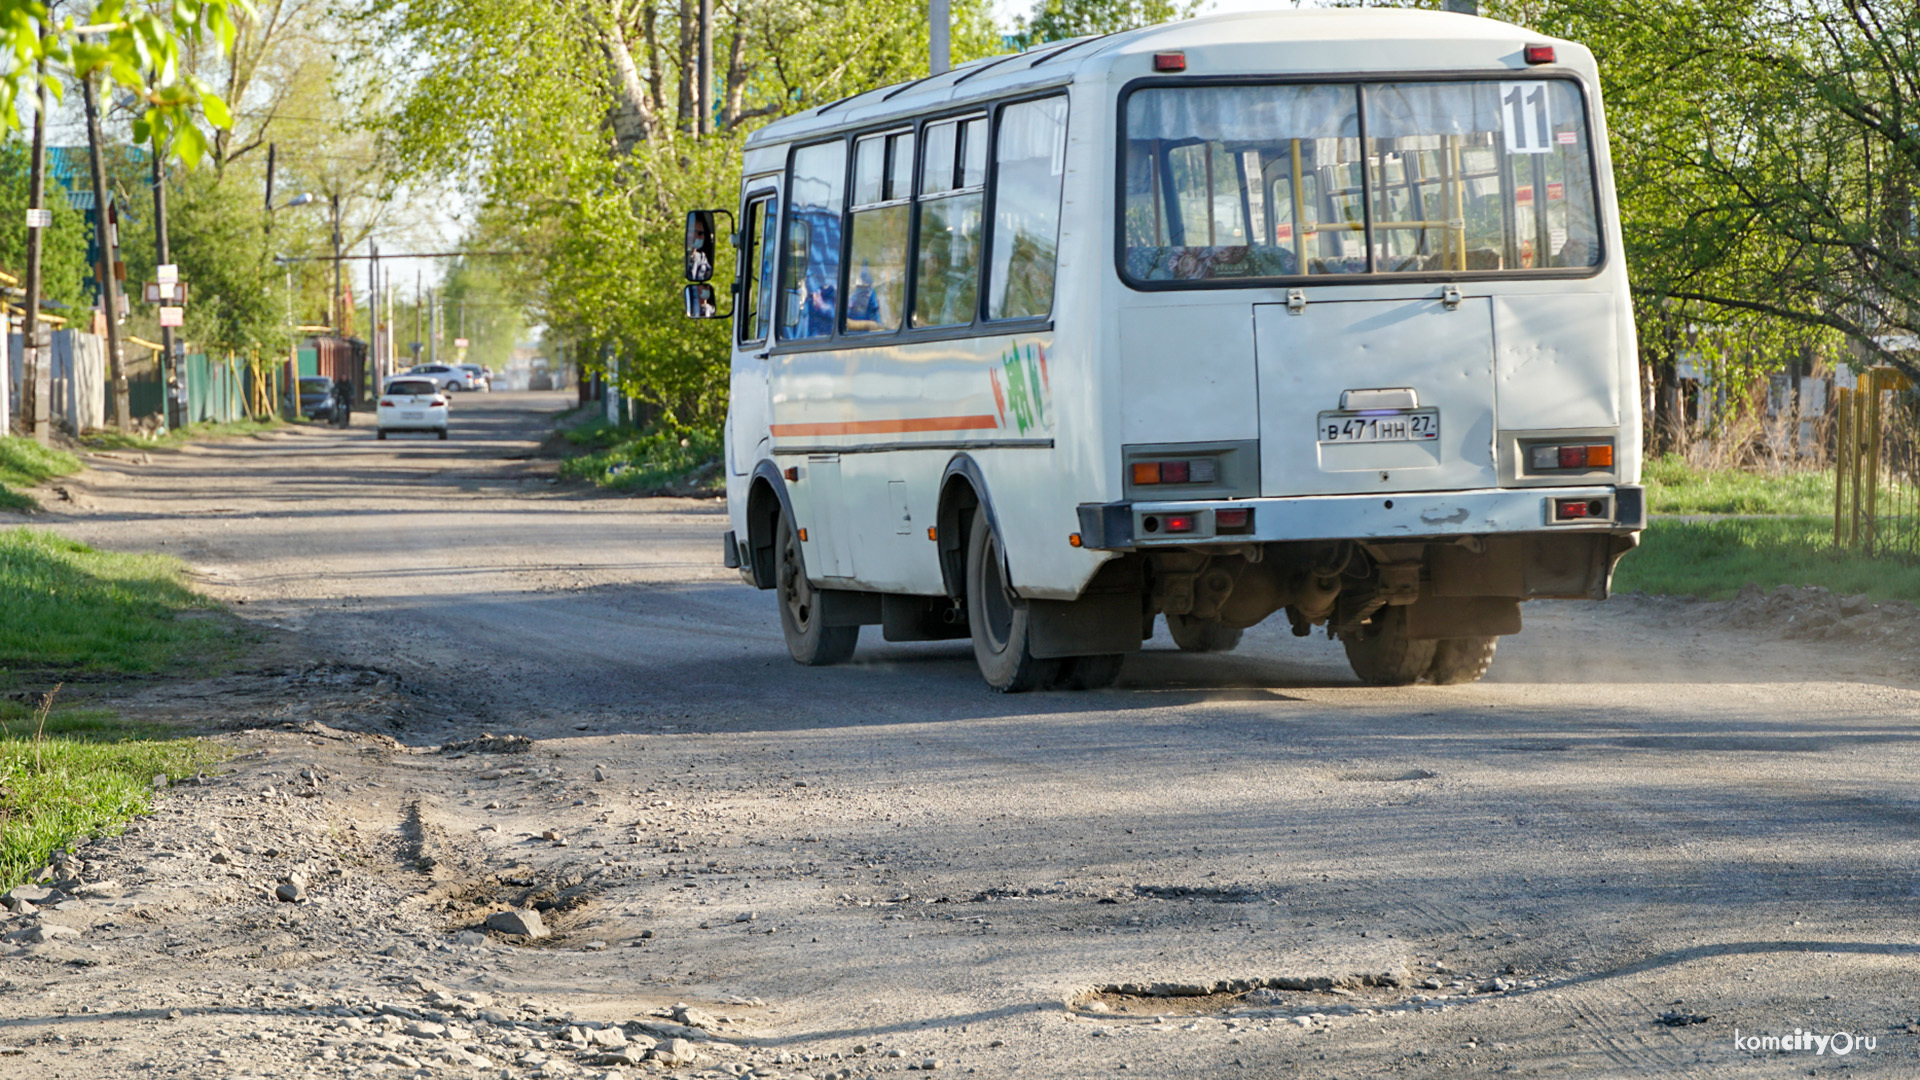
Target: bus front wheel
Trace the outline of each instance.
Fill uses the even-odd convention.
[[[807,579],[800,542],[789,519],[783,512],[776,527],[776,592],[780,601],[780,616],[784,639],[794,660],[806,666],[823,666],[841,663],[851,658],[857,646],[859,626],[828,627],[823,623],[819,606],[820,593]]]
[[[982,676],[993,690],[1005,693],[1024,692],[1048,686],[1060,670],[1060,661],[1035,659],[1029,649],[1030,610],[1026,602],[1014,595],[1006,579],[1003,551],[983,508],[974,513],[968,542],[965,572],[967,610],[974,653]]]

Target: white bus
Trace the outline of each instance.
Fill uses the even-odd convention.
[[[868,624],[890,641],[971,638],[982,675],[998,691],[1108,685],[1162,616],[1174,643],[1193,652],[1233,648],[1244,629],[1282,612],[1297,636],[1325,626],[1368,684],[1476,680],[1530,598],[1605,598],[1615,564],[1644,525],[1634,327],[1593,58],[1584,46],[1471,16],[1404,10],[1324,10],[1226,15],[1053,44],[820,106],[769,125],[748,140],[733,238],[738,261],[730,302],[710,283],[717,211],[689,213],[688,315],[732,320],[726,563],[775,593],[789,651],[805,665],[846,661]]]

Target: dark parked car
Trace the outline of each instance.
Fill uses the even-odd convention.
[[[326,377],[300,377],[299,384],[300,412],[302,416],[311,419],[333,419],[335,407],[334,380]]]

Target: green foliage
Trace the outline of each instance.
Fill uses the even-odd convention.
[[[576,445],[596,447],[591,452],[563,461],[559,471],[562,478],[588,480],[600,486],[638,494],[661,492],[718,491],[722,487],[721,464],[723,449],[718,435],[706,429],[677,429],[661,425],[641,431],[597,421],[564,430],[565,439]]]
[[[1015,39],[1024,47],[1087,35],[1101,35],[1188,18],[1195,14],[1201,6],[1201,0],[1071,0],[1041,0],[1033,12],[1021,21]]]
[[[235,627],[209,601],[185,587],[180,561],[168,557],[102,552],[45,531],[18,529],[0,533],[0,669],[139,673],[154,672],[190,662],[203,663],[230,655],[238,643]]]
[[[88,225],[84,213],[72,208],[59,184],[46,182],[44,204],[52,213],[53,225],[41,230],[42,298],[75,308],[83,308],[92,302],[82,282],[91,274],[87,262]],[[0,222],[23,223],[30,196],[30,146],[12,138],[0,143]],[[0,268],[25,280],[27,229],[11,227],[0,229]]]
[[[926,74],[926,10],[917,0],[783,0],[719,10],[715,35],[717,135],[692,137],[696,116],[685,50],[691,5],[588,3],[555,9],[525,0],[378,0],[361,23],[388,48],[405,50],[418,76],[384,102],[377,126],[401,176],[461,183],[486,207],[470,243],[520,252],[501,273],[556,342],[588,372],[612,372],[623,394],[654,404],[675,424],[717,433],[724,413],[728,350],[725,328],[684,319],[679,294],[685,209],[734,206],[738,195],[740,148],[749,130],[764,120]],[[960,62],[998,50],[1000,44],[984,0],[954,3],[953,56]],[[724,249],[716,280],[724,286],[731,272]]]
[[[284,271],[273,261],[259,192],[236,173],[221,174],[208,170],[170,174],[168,202],[170,250],[181,277],[191,289],[182,336],[210,353],[231,350],[244,355],[253,350],[281,354],[287,345],[287,302]],[[139,281],[149,280],[154,262],[153,219],[149,204],[122,222],[121,248],[129,269],[129,291],[137,293]],[[142,174],[139,190],[150,190],[150,181]],[[149,310],[136,302],[135,308],[144,318]]]
[[[53,710],[43,718],[13,701],[0,701],[0,889],[10,888],[46,864],[53,852],[89,835],[115,830],[128,819],[151,809],[156,774],[179,780],[227,756],[216,744],[181,737],[155,726],[120,723],[104,710]]]
[[[9,60],[0,76],[0,115],[11,128],[21,126],[20,96],[43,85],[56,97],[63,91],[59,72],[81,79],[98,78],[131,91],[145,106],[133,123],[135,140],[146,144],[158,133],[189,166],[197,162],[210,145],[196,122],[196,111],[216,128],[232,126],[228,107],[205,82],[185,68],[184,61],[195,47],[208,46],[222,53],[230,52],[237,29],[234,16],[252,14],[248,0],[175,0],[162,12],[128,0],[100,0],[78,21],[72,13],[56,19],[41,0],[0,0],[0,53]],[[52,72],[40,74],[41,61],[51,64]],[[82,24],[92,32],[76,33]]]
[[[1693,349],[1737,381],[1774,367],[1803,347],[1831,353],[1842,337],[1872,353],[1877,336],[1920,330],[1920,260],[1916,248],[1914,195],[1920,171],[1912,88],[1920,77],[1920,6],[1886,0],[1543,0],[1493,0],[1489,12],[1589,44],[1599,61],[1643,350],[1656,364]]]
[[[79,471],[82,466],[78,458],[65,451],[45,447],[30,438],[0,436],[0,509],[24,510],[31,509],[36,505],[30,497],[7,489],[35,486],[57,477]]]
[[[1920,602],[1920,563],[1834,550],[1831,517],[1764,517],[1692,522],[1657,521],[1642,534],[1641,546],[1622,559],[1614,579],[1615,592],[1645,591],[1725,600],[1749,582],[1768,589],[1780,585],[1819,585],[1841,595],[1863,593],[1875,600],[1898,599]]]

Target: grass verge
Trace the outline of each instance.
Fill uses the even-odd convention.
[[[53,852],[82,837],[115,830],[126,820],[151,809],[154,777],[164,774],[171,781],[187,776],[226,757],[221,747],[201,739],[181,738],[170,729],[119,722],[107,711],[94,709],[31,709],[9,700],[0,700],[0,889],[10,888],[46,864]]]
[[[600,486],[634,494],[656,493],[697,494],[723,491],[720,435],[705,432],[651,428],[640,430],[615,426],[597,419],[561,430],[564,440],[583,451],[559,464],[561,478],[587,480]]]
[[[1834,474],[1832,469],[1771,474],[1732,469],[1702,469],[1691,466],[1678,456],[1670,454],[1648,462],[1643,472],[1651,514],[1769,514],[1795,516],[1832,515],[1834,502]]]
[[[241,631],[209,600],[191,591],[183,581],[183,564],[171,557],[103,552],[45,531],[22,529],[0,531],[0,670],[23,674],[62,672],[145,674],[181,667],[198,668],[235,656],[244,643]]]
[[[289,421],[275,416],[260,420],[246,419],[229,422],[202,422],[170,430],[152,439],[141,435],[127,435],[111,429],[89,432],[81,440],[89,449],[147,449],[179,445],[201,439],[244,437],[289,426]]]
[[[0,438],[0,509],[15,510],[33,510],[38,505],[31,497],[12,489],[35,486],[52,479],[78,471],[83,466],[79,459],[66,451],[46,447],[29,438],[7,436]]]
[[[1770,589],[1779,585],[1818,585],[1842,595],[1865,594],[1874,600],[1900,599],[1920,603],[1920,564],[1884,556],[1873,557],[1833,550],[1831,517],[1799,516],[1690,522],[1655,521],[1643,534],[1640,547],[1623,558],[1615,577],[1614,590],[1698,596],[1709,599],[1727,599],[1748,583]]]

